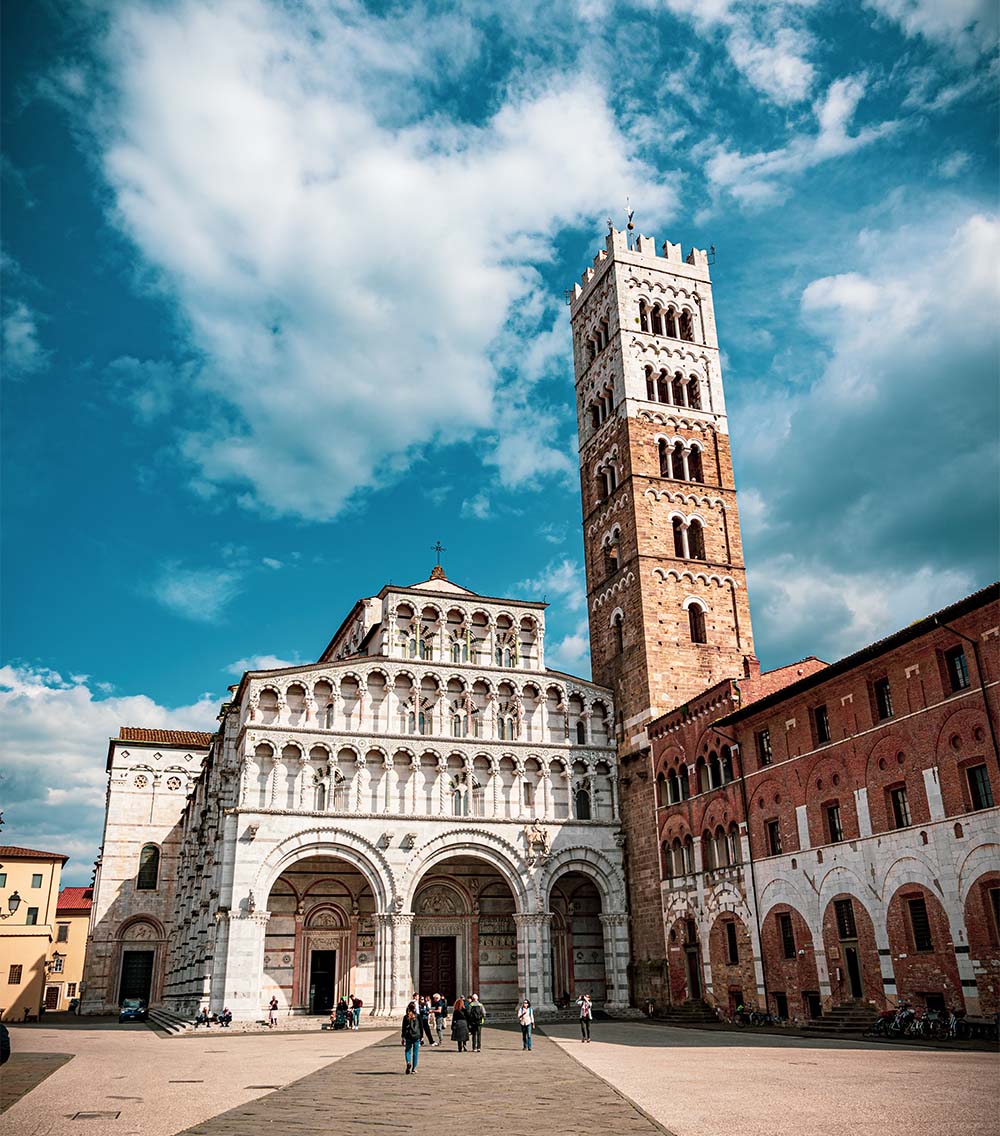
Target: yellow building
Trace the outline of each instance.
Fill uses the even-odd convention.
[[[44,999],[48,968],[57,933],[56,927],[61,871],[68,857],[61,854],[9,846],[0,846],[0,989],[0,1013],[5,1021],[22,1021],[38,1015]]]
[[[60,892],[56,912],[55,939],[51,945],[44,997],[45,1010],[63,1011],[74,1008],[74,1001],[80,998],[93,893],[92,887],[65,887]]]

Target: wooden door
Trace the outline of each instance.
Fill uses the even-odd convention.
[[[419,983],[419,992],[426,994],[440,993],[450,1002],[454,1001],[457,995],[456,982],[456,939],[450,935],[442,937],[420,937]]]

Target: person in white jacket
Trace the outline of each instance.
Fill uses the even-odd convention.
[[[582,1039],[583,1043],[589,1043],[591,1039],[592,1005],[591,996],[588,994],[584,994],[577,1000],[577,1004],[580,1008],[580,1020]]]
[[[522,1032],[522,1049],[529,1051],[532,1049],[532,1033],[534,1025],[534,1014],[529,1000],[524,999],[519,1007],[517,1016]]]

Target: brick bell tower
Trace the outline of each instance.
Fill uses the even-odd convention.
[[[659,255],[652,237],[638,236],[631,248],[629,234],[611,228],[605,244],[570,296],[579,433],[585,554],[594,680],[615,690],[620,755],[636,754],[647,746],[647,723],[724,678],[742,676],[755,660],[707,254],[695,248],[683,259],[680,246],[666,242]]]

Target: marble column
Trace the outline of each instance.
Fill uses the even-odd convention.
[[[623,1010],[629,1006],[628,978],[629,946],[628,915],[622,912],[604,914],[600,916],[603,931],[606,979],[606,1005],[609,1010]]]
[[[237,1021],[256,1021],[267,1017],[261,994],[264,948],[266,930],[270,915],[269,911],[239,912],[222,912],[220,918],[225,924],[219,943],[224,950],[221,980],[213,979],[213,997],[222,985],[222,1005],[214,1008],[220,1009],[228,1007]]]

